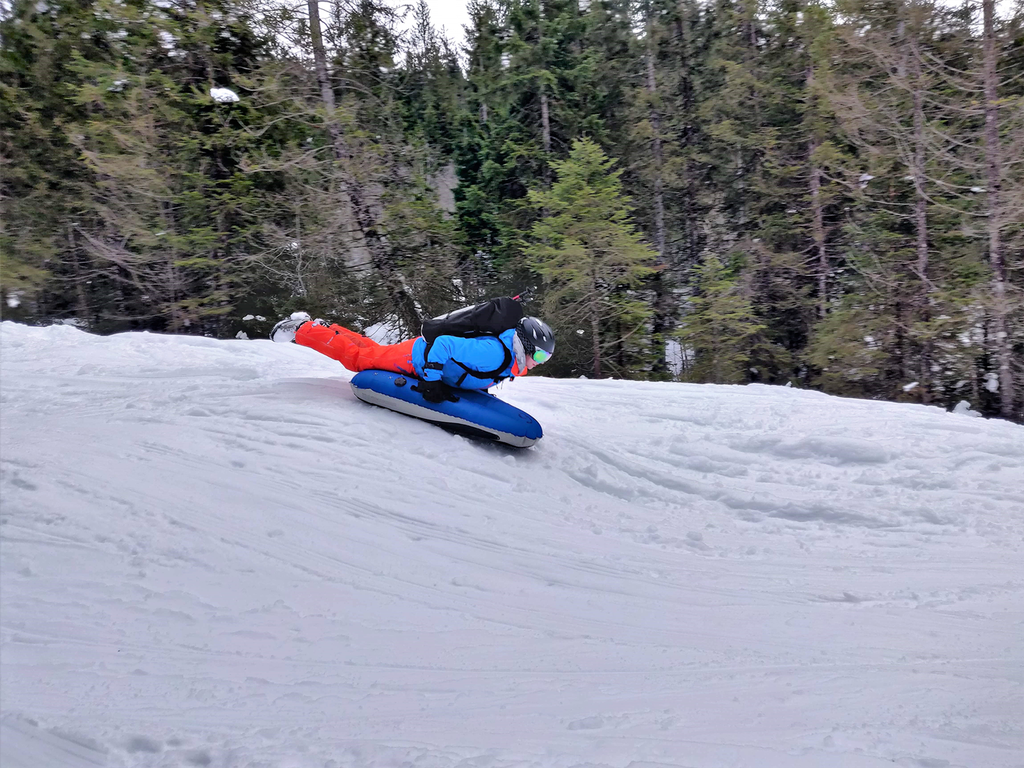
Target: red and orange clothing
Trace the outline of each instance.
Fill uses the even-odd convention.
[[[496,336],[470,338],[440,336],[430,345],[421,336],[393,345],[381,345],[366,337],[338,325],[323,326],[307,321],[296,331],[295,342],[313,349],[340,362],[346,368],[355,372],[369,369],[384,370],[411,376],[427,381],[440,381],[452,387],[468,389],[487,389],[503,379],[526,374],[526,366],[518,363],[514,353],[515,328]]]

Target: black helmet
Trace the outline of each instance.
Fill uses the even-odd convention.
[[[533,358],[538,363],[546,362],[553,353],[555,345],[554,334],[550,327],[543,321],[535,317],[525,316],[517,323],[516,330],[517,337],[521,342],[526,355]],[[536,354],[539,349],[540,355]]]

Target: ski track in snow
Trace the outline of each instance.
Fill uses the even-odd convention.
[[[356,401],[341,366],[296,345],[138,334],[98,338],[68,327],[30,328],[6,322],[0,328],[2,385],[0,762],[4,768],[185,766],[294,768],[582,766],[1007,768],[1024,765],[1024,428],[924,407],[843,399],[795,389],[521,378],[497,394],[538,417],[547,436],[525,452],[483,444]]]

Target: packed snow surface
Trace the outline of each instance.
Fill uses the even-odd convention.
[[[794,389],[528,378],[505,384],[497,394],[539,418],[547,436],[533,449],[518,451],[476,442],[355,400],[341,366],[299,346],[141,334],[97,337],[67,326],[33,328],[2,325],[2,639],[0,761],[4,768],[115,766],[242,768],[680,766],[699,768],[1007,767],[1024,765],[1024,428],[933,408],[842,399]]]

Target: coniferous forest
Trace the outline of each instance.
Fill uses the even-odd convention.
[[[547,318],[558,334],[558,350],[544,374],[706,382],[788,384],[841,395],[950,406],[965,400],[980,413],[1020,420],[1024,406],[1024,7],[987,0],[945,3],[913,0],[470,0],[466,41],[457,45],[436,31],[424,1],[405,9],[377,0],[289,3],[260,0],[9,0],[0,13],[0,255],[4,318],[33,323],[65,322],[100,333],[140,330],[245,338],[265,335],[276,320],[297,308],[359,330],[383,322],[402,338],[417,333],[421,319],[491,295],[528,293],[527,312]]]

